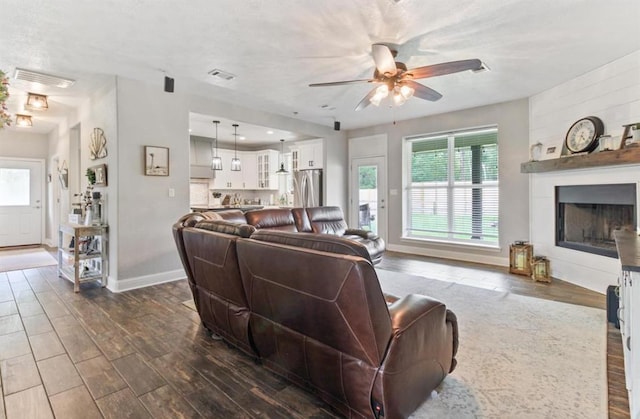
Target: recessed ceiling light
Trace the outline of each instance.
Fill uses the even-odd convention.
[[[238,136],[239,140],[246,140],[246,137],[244,136],[239,136],[239,138]]]
[[[268,133],[266,134],[270,135],[274,134],[274,131],[270,130],[266,132]]]
[[[192,131],[192,129],[191,129],[188,130],[190,134]]]

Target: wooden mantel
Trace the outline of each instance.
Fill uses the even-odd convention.
[[[537,173],[566,170],[590,168],[594,167],[636,164],[640,164],[640,146],[635,146],[623,149],[608,151],[596,152],[583,155],[579,155],[539,161],[534,161],[526,162],[521,164],[521,173]]]

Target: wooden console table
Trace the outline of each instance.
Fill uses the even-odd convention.
[[[640,146],[635,146],[616,150],[596,152],[588,154],[563,157],[555,159],[525,162],[521,164],[521,173],[538,173],[554,171],[588,168],[603,166],[625,165],[632,164],[640,164]]]
[[[107,225],[89,226],[74,224],[61,224],[59,228],[58,243],[58,272],[59,276],[74,282],[74,292],[79,292],[80,283],[84,282],[100,280],[103,288],[107,283]],[[64,244],[73,241],[73,246]]]

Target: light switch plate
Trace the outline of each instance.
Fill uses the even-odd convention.
[[[390,191],[389,191],[391,196],[397,196],[398,194],[398,190],[396,189],[390,189]]]
[[[168,192],[168,196],[172,198],[175,197],[175,189],[173,188],[169,188]]]

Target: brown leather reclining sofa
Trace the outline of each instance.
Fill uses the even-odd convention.
[[[263,209],[244,212],[235,209],[204,213],[207,219],[221,219],[237,223],[245,223],[253,226],[257,229],[265,229],[292,232],[300,232],[320,234],[328,234],[348,239],[362,244],[368,251],[371,262],[376,264],[381,261],[385,248],[384,240],[370,231],[348,228],[341,209],[335,206],[326,206],[322,207]]]
[[[387,305],[367,250],[359,243],[337,236],[274,230],[256,230],[254,226],[222,220],[207,220],[204,214],[190,214],[181,218],[173,227],[174,236],[202,322],[210,330],[222,336],[226,341],[260,360],[265,367],[312,391],[346,418],[407,418],[455,367],[458,340],[456,316],[440,302],[425,296],[412,294]]]

